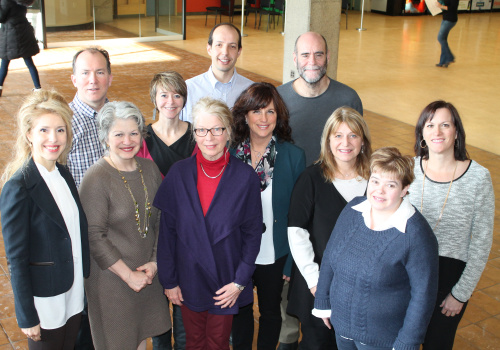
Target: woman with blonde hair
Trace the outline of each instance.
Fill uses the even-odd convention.
[[[13,160],[8,164],[2,178],[4,184],[0,200],[0,209],[2,217],[2,230],[7,258],[10,264],[11,279],[18,325],[27,336],[29,349],[73,349],[79,328],[84,296],[83,280],[89,273],[89,251],[87,233],[87,222],[73,178],[63,164],[70,149],[72,136],[71,125],[72,111],[62,96],[54,91],[41,90],[31,94],[18,111],[18,133]]]
[[[352,108],[340,107],[330,116],[325,125],[322,136],[320,157],[316,163],[308,167],[297,180],[292,193],[288,218],[288,235],[290,248],[294,261],[290,285],[289,300],[287,311],[299,318],[303,335],[300,347],[306,349],[335,349],[335,333],[325,327],[322,321],[311,314],[319,275],[321,260],[332,230],[342,210],[350,200],[365,193],[369,174],[369,159],[371,155],[371,145],[368,127],[361,115]]]

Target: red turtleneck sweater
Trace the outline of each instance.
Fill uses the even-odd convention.
[[[197,171],[198,175],[197,184],[197,188],[198,192],[204,215],[206,215],[221,178],[225,170],[225,166],[229,161],[229,154],[226,148],[224,148],[224,155],[215,161],[210,161],[204,158],[201,152],[197,152],[196,156],[197,162]],[[217,177],[213,179],[207,176]],[[203,164],[203,170],[201,167]]]

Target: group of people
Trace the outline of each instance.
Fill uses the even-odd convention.
[[[462,121],[453,104],[436,100],[423,110],[415,128],[415,158],[402,155],[396,148],[388,147],[372,152],[370,131],[362,115],[362,101],[353,89],[326,76],[329,54],[326,40],[318,33],[309,32],[297,37],[293,56],[300,78],[276,88],[269,83],[255,83],[236,73],[235,64],[242,50],[240,31],[230,23],[221,23],[212,29],[206,46],[213,63],[206,73],[185,81],[179,73],[166,71],[154,75],[149,89],[156,121],[147,126],[143,115],[132,102],[109,102],[106,95],[112,81],[110,58],[105,49],[90,47],[75,53],[71,80],[78,91],[69,106],[58,92],[42,90],[33,92],[20,109],[14,157],[3,173],[0,207],[6,253],[9,261],[18,325],[27,336],[30,349],[74,349],[90,339],[95,349],[146,349],[146,339],[153,337],[153,349],[230,349],[252,349],[254,330],[254,286],[260,312],[257,349],[352,349],[419,349],[452,349],[457,326],[486,263],[492,241],[494,208],[494,195],[489,171],[468,158]],[[88,312],[84,311],[84,294],[88,302]],[[84,327],[87,313],[91,328]],[[172,321],[168,302],[173,304]]]

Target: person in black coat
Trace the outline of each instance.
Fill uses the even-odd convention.
[[[33,0],[0,0],[0,22],[2,25],[0,29],[0,58],[2,59],[0,69],[0,97],[2,94],[3,84],[8,72],[8,67],[12,59],[23,58],[30,72],[35,88],[40,90],[41,86],[37,69],[33,62],[32,57],[40,52],[35,36],[33,28],[26,18],[27,11],[27,7],[33,5]]]
[[[80,201],[74,180],[68,170],[58,162],[64,161],[71,147],[72,132],[71,125],[72,111],[62,96],[56,92],[41,90],[32,93],[18,112],[18,135],[13,159],[7,166],[2,178],[3,187],[0,198],[2,232],[10,271],[17,322],[22,331],[28,338],[29,350],[54,350],[73,349],[79,327],[84,298],[83,279],[89,275],[90,263],[87,220]]]

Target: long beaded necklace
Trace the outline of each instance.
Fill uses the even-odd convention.
[[[136,166],[140,174],[142,183],[144,189],[145,197],[145,206],[144,225],[141,230],[141,225],[139,211],[139,207],[137,202],[135,198],[127,181],[119,169],[117,168],[112,159],[110,155],[109,158],[114,168],[118,171],[127,189],[130,194],[134,204],[135,210],[135,219],[138,231],[140,234],[141,238],[146,238],[149,228],[149,222],[151,215],[151,205],[149,201],[148,191],[144,179],[142,169],[140,165],[135,158]]]
[[[455,176],[456,170],[458,166],[458,162],[456,162],[456,163],[450,184],[445,199],[443,206],[442,206],[440,214],[436,224],[433,229],[433,231],[435,231],[440,222],[443,215],[444,209],[446,205],[451,189]],[[423,201],[424,195],[425,183],[426,173],[429,161],[427,161],[423,176],[423,183],[422,187],[421,206],[420,211],[423,215]]]

